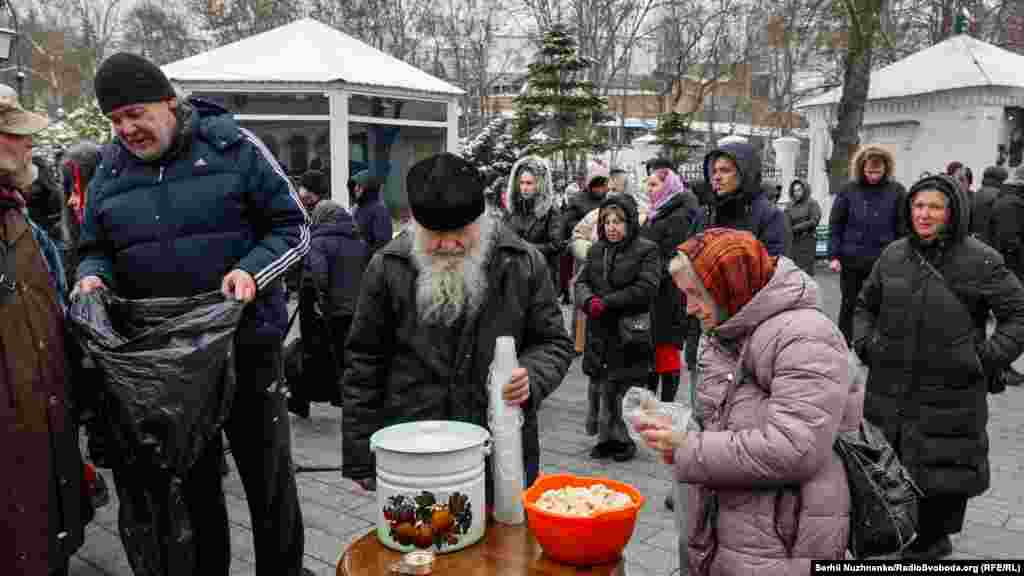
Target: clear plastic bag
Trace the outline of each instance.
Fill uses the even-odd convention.
[[[641,387],[632,387],[625,394],[622,401],[622,412],[628,433],[631,439],[649,453],[653,454],[638,430],[643,429],[654,423],[660,427],[668,427],[676,431],[697,430],[697,426],[692,417],[692,409],[680,403],[668,403],[659,401],[651,391]]]

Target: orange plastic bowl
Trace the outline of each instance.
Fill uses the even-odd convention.
[[[609,479],[584,477],[568,474],[541,475],[531,487],[522,494],[529,528],[547,556],[561,563],[577,566],[590,566],[610,563],[618,560],[633,533],[639,512],[646,500],[637,489],[627,484]],[[547,512],[537,507],[536,503],[546,490],[558,489],[566,486],[587,487],[596,483],[604,484],[612,489],[629,495],[635,503],[631,506],[590,517],[577,517]]]

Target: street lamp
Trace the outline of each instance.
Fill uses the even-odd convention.
[[[6,61],[10,60],[13,52],[17,53],[16,73],[17,91],[19,100],[21,100],[25,75],[21,68],[21,50],[16,50],[16,44],[19,34],[18,18],[14,6],[10,0],[0,0],[0,4],[5,5],[10,12],[13,29],[0,28],[0,60]]]

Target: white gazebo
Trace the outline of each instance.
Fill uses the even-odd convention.
[[[405,179],[408,168],[418,160],[443,151],[456,152],[458,144],[458,99],[464,91],[320,22],[308,18],[166,65],[162,69],[183,93],[213,101],[232,111],[240,124],[257,134],[293,175],[314,167],[330,171],[332,199],[348,206],[347,182],[351,173],[367,170],[383,182],[383,196],[391,209],[405,208]]]
[[[1024,125],[1024,58],[966,35],[957,35],[872,73],[861,133],[861,143],[878,143],[888,146],[896,156],[895,178],[908,187],[925,172],[941,172],[949,162],[956,160],[971,168],[976,186],[980,183],[983,170],[1003,155],[1011,172],[1020,164]],[[831,205],[826,164],[832,150],[830,131],[835,124],[836,110],[841,94],[841,87],[802,103],[798,107],[810,124],[810,155],[808,175],[813,192],[826,211]]]

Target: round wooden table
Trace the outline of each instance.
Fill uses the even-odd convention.
[[[594,576],[628,576],[623,559],[611,564],[577,569],[576,567],[561,564],[543,555],[541,547],[535,540],[526,525],[505,525],[491,521],[483,539],[470,547],[452,553],[436,555],[432,574],[442,576],[521,576],[540,575],[551,576],[574,575],[582,573]],[[388,576],[393,563],[400,561],[402,554],[383,546],[378,540],[375,528],[350,545],[341,556],[337,565],[337,576]]]

